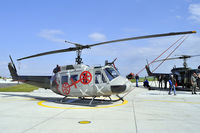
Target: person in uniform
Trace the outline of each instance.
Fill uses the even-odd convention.
[[[196,94],[197,81],[197,77],[198,78],[196,73],[194,72],[191,77],[191,83],[192,87],[191,85],[192,89],[192,94]]]
[[[164,88],[167,89],[167,83],[168,79],[167,75],[165,75],[163,76],[164,84]]]
[[[59,65],[57,65],[56,68],[53,69],[53,71],[55,74],[60,71],[61,71],[61,69]]]
[[[198,73],[197,76],[197,86],[199,90],[200,88],[200,73]]]
[[[136,81],[136,87],[140,87],[138,85],[139,79],[139,75],[137,73],[135,77]]]
[[[160,75],[158,81],[159,79],[159,88],[163,89],[162,88],[162,85],[163,77],[164,76]]]
[[[143,86],[148,88],[150,90],[152,88],[150,88],[148,79],[145,77],[143,84]]]

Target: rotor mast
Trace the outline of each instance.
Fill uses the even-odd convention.
[[[75,45],[75,46],[77,50],[76,49],[77,58],[75,58],[76,65],[77,64],[82,64],[83,63],[82,60],[81,56],[82,50],[83,45],[76,43],[65,40],[65,43],[67,43]]]
[[[187,68],[187,64],[186,60],[187,58],[182,59],[184,60],[183,64],[184,68]]]
[[[80,49],[76,51],[77,55],[77,58],[75,60],[76,64],[82,64],[83,63],[82,60],[81,56],[82,50],[81,51]]]

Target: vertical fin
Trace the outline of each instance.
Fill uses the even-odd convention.
[[[12,62],[8,63],[8,67],[11,75],[13,79],[13,80],[17,80],[18,77],[17,70],[11,56],[9,55],[11,61]]]
[[[153,76],[153,74],[150,70],[149,65],[146,65],[145,67],[148,74],[148,76]]]

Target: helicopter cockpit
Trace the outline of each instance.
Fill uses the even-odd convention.
[[[111,67],[109,68],[105,68],[104,70],[109,80],[110,81],[119,76],[119,73]]]

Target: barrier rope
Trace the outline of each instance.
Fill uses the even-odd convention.
[[[163,55],[165,53],[178,42],[185,36],[182,36],[169,47],[156,58],[148,64],[147,63],[148,67],[150,65]],[[137,74],[141,73],[145,68],[145,67],[141,69]]]
[[[174,53],[176,49],[180,47],[180,45],[189,37],[187,36],[182,40],[184,41],[181,41],[177,47],[163,60],[152,72],[153,72],[165,62],[168,58],[170,56]]]

